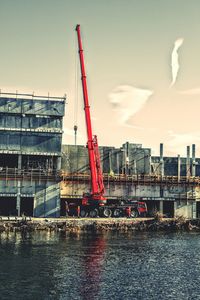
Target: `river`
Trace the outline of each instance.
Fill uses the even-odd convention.
[[[125,233],[106,233],[102,235],[72,235],[68,233],[57,233],[37,232],[24,236],[12,233],[7,234],[3,233],[0,237],[0,299],[24,299],[42,300],[49,299],[81,299],[86,300],[103,299],[179,299],[200,299],[200,233]]]

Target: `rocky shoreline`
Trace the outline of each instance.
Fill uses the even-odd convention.
[[[20,232],[24,233],[28,232],[39,231],[69,232],[73,233],[86,232],[93,232],[98,233],[106,231],[116,231],[120,232],[137,231],[193,231],[200,231],[200,219],[188,220],[181,217],[172,219],[165,219],[159,216],[155,216],[154,218],[148,219],[130,219],[126,218],[116,219],[58,219],[28,219],[24,218],[17,220],[0,220],[0,233],[5,232]]]

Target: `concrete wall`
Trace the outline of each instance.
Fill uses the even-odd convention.
[[[178,158],[176,157],[165,157],[163,158],[164,164],[164,175],[171,176],[177,176],[178,172]],[[159,175],[160,173],[160,157],[158,156],[152,156],[151,160],[152,168],[152,174]],[[180,176],[186,176],[187,159],[185,157],[181,157],[180,160]],[[195,161],[195,174],[196,176],[200,176],[200,158],[196,158]],[[192,158],[190,158],[190,173],[192,176]]]
[[[59,217],[60,215],[60,187],[58,183],[47,182],[41,186],[37,185],[36,186],[35,190],[34,203],[34,216],[41,217]]]
[[[129,183],[125,184],[121,184],[113,182],[109,183],[108,181],[104,181],[105,189],[105,195],[108,197],[118,197],[123,196],[134,197],[145,200],[147,199],[151,200],[156,199],[172,200],[179,199],[194,199],[194,194],[192,189],[185,186],[179,186],[173,187],[175,186],[161,185],[163,186],[157,185],[137,185]],[[83,192],[90,191],[90,182],[76,182],[76,184],[73,182],[64,182],[64,180],[61,184],[61,196],[64,197],[72,196],[76,195],[81,197]]]
[[[99,147],[100,152],[101,162],[103,173],[126,174],[150,174],[150,162],[151,150],[147,148],[142,148],[142,145],[136,144],[124,143],[121,148],[107,147],[103,146]],[[70,173],[85,173],[89,174],[88,150],[85,146],[77,145],[79,146],[69,145],[62,145],[62,168],[65,172]]]
[[[108,173],[112,172],[115,174],[143,174],[162,175],[162,167],[163,169],[163,175],[170,176],[178,176],[178,157],[169,157],[151,156],[151,149],[147,148],[143,148],[141,144],[132,144],[127,142],[119,148],[103,146],[99,147],[100,151],[101,161],[103,173]],[[71,145],[62,145],[62,169],[66,172],[70,172],[89,173],[88,155],[88,151],[86,147],[79,145],[75,146]],[[180,158],[180,176],[186,176],[187,160],[184,156],[184,158]],[[195,175],[200,177],[200,158],[195,158]],[[193,160],[194,159],[190,158],[190,173],[192,176],[192,170]]]

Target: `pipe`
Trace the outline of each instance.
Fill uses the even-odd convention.
[[[190,177],[190,146],[187,146],[187,151],[186,166],[186,177],[188,181]]]
[[[180,182],[181,168],[181,162],[180,155],[178,155],[178,175],[177,173],[178,178],[178,182]]]
[[[163,143],[160,143],[160,170],[161,176],[164,176],[164,167],[163,152]]]
[[[196,154],[195,144],[192,144],[192,176],[196,176],[196,158],[195,154]]]

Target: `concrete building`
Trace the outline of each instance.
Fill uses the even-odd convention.
[[[60,212],[60,197],[59,178],[58,173],[61,167],[62,122],[62,119],[64,114],[65,98],[49,97],[37,97],[33,95],[19,94],[7,94],[1,93],[0,96],[0,215],[20,215],[23,213],[30,216],[42,217],[53,216],[59,216]]]
[[[173,157],[164,157],[164,145],[160,143],[160,156],[151,156],[151,149],[147,148],[143,148],[141,144],[131,144],[127,142],[119,148],[109,147],[100,147],[101,160],[104,177],[104,181],[107,198],[128,197],[137,200],[146,201],[150,214],[156,210],[168,216],[176,216],[181,215],[191,218],[195,218],[200,216],[200,192],[199,188],[200,184],[199,178],[200,174],[200,159],[195,157],[195,145],[192,145],[192,157],[190,157],[190,152],[187,146],[187,158]],[[62,168],[66,174],[61,186],[61,196],[63,200],[70,198],[81,198],[83,192],[90,191],[90,182],[87,147],[82,146],[63,145]]]
[[[26,215],[38,217],[58,217],[65,214],[65,200],[69,198],[81,198],[83,193],[90,190],[90,176],[87,147],[83,146],[63,145],[61,153],[62,137],[62,121],[64,114],[65,98],[49,97],[37,97],[33,95],[17,95],[0,93],[0,100],[0,215]],[[143,148],[141,144],[133,144],[126,142],[120,148],[110,147],[100,147],[100,153],[107,198],[128,197],[146,202],[150,213],[157,210],[169,216],[183,215],[192,218],[200,216],[200,181],[200,159],[195,157],[195,145],[192,145],[192,151],[188,145],[185,158],[164,156],[164,146],[160,143],[160,156],[152,156],[150,148]],[[62,169],[63,177],[59,176]]]

